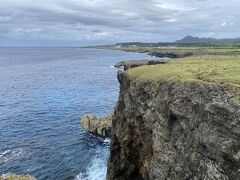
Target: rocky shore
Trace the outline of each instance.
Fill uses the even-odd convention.
[[[110,136],[112,124],[112,113],[111,113],[104,117],[100,117],[95,115],[87,114],[85,114],[80,117],[80,122],[83,128],[88,132],[98,136],[103,137],[105,138]]]
[[[93,114],[85,114],[81,115],[80,120],[81,126],[88,132],[103,138],[110,137],[112,123],[112,119],[113,113],[111,113],[106,116],[102,117],[97,116]],[[124,70],[128,70],[128,69],[141,66],[148,65],[164,64],[168,62],[167,61],[159,60],[133,60],[131,61],[121,61],[114,65],[116,66],[113,67],[117,67],[119,68],[124,67]],[[118,73],[120,74],[123,72],[119,71]]]
[[[20,175],[9,173],[5,174],[4,173],[1,177],[0,175],[0,180],[36,180],[33,176],[27,175]]]
[[[107,180],[153,180],[157,179],[180,180],[184,179],[195,180],[210,180],[214,179],[225,180],[238,180],[240,176],[240,96],[239,81],[235,81],[239,76],[237,69],[239,65],[237,58],[228,57],[212,59],[199,57],[192,59],[186,59],[175,63],[167,62],[159,62],[160,65],[152,66],[148,66],[150,61],[140,61],[120,62],[114,67],[123,67],[129,71],[118,72],[118,80],[120,84],[120,92],[118,101],[113,114],[106,117],[99,117],[92,115],[88,115],[82,116],[81,121],[83,127],[89,132],[102,136],[110,135],[111,139],[110,152],[107,175]],[[200,76],[199,73],[200,69],[204,70]],[[105,133],[106,128],[112,133]],[[217,63],[219,69],[215,69]],[[227,66],[229,71],[225,71]],[[215,71],[212,73],[213,67]],[[217,80],[221,77],[221,81]]]
[[[121,61],[114,65],[114,67],[120,68],[122,67],[125,69],[123,70],[128,70],[128,69],[137,67],[147,65],[149,65],[164,64],[168,62],[165,60],[133,60],[131,61]]]
[[[163,52],[155,50],[137,50],[135,51],[131,49],[129,50],[123,50],[127,52],[132,52],[145,53],[151,56],[157,57],[160,58],[181,58],[191,56],[194,54],[191,52],[189,52],[187,51],[183,53],[173,52]]]
[[[186,52],[179,54],[180,53],[168,52],[163,52],[155,51],[152,51],[148,52],[148,55],[157,57],[162,58],[167,58],[165,57],[172,58],[181,58],[191,56],[193,56],[193,53],[191,52],[186,51]]]

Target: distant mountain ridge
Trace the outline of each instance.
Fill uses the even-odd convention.
[[[132,47],[130,48],[139,47],[166,47],[170,46],[185,47],[193,47],[191,46],[198,47],[235,47],[240,48],[240,38],[226,38],[222,39],[210,38],[202,38],[191,36],[187,36],[179,40],[172,42],[159,42],[155,43],[139,42],[127,42],[112,44],[111,45],[97,46],[98,47],[106,47],[110,48],[115,47],[119,48],[124,47]]]
[[[202,43],[209,44],[231,44],[240,43],[240,38],[227,38],[223,39],[207,38],[202,38],[190,36],[187,36],[183,38],[183,39],[175,41],[176,44],[198,44]]]
[[[240,44],[240,38],[226,38],[222,39],[210,38],[202,38],[191,36],[187,36],[183,38],[174,42],[163,42],[153,43],[135,42],[117,43],[115,44],[117,45],[121,45],[126,46],[124,45],[133,46],[135,45],[140,46],[148,46],[165,45],[183,44]]]

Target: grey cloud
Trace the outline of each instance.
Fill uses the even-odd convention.
[[[229,37],[240,36],[239,30],[240,4],[235,0],[219,0],[218,2],[210,0],[121,0],[123,1],[115,0],[44,0],[40,1],[30,0],[1,0],[0,9],[0,38],[9,39],[9,41],[16,39],[17,40],[26,39],[30,42],[47,41],[54,41],[69,42],[77,40],[80,42],[109,42],[132,41],[146,41],[148,42],[169,41],[177,39],[189,34],[191,35],[219,37]],[[5,45],[0,42],[1,47]]]

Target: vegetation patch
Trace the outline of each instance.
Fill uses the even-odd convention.
[[[236,96],[235,99],[239,101],[240,101],[240,96]]]
[[[163,80],[178,81],[199,81],[214,82],[224,84],[228,84],[236,88],[240,88],[240,56],[198,56],[192,57],[184,58],[168,62],[169,63],[156,65],[143,66],[131,69],[125,72],[131,77],[139,81],[159,81]]]
[[[159,57],[169,57],[169,55],[175,55],[176,58],[181,57],[193,56],[210,55],[208,56],[215,55],[234,56],[240,55],[240,49],[235,47],[173,47],[175,46],[169,47],[123,47],[113,46],[108,48],[109,49],[117,50],[121,50],[129,52],[138,52],[147,53],[150,55],[156,56]]]

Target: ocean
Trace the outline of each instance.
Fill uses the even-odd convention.
[[[20,174],[29,174],[34,176],[39,180],[63,180],[67,179],[86,180],[102,180],[106,178],[107,165],[107,161],[109,153],[109,142],[90,135],[83,130],[80,125],[80,115],[84,113],[91,113],[99,115],[104,115],[112,111],[118,98],[119,85],[116,78],[117,69],[112,65],[121,60],[144,59],[151,58],[146,54],[107,50],[75,48],[0,48],[0,174],[10,172]]]

